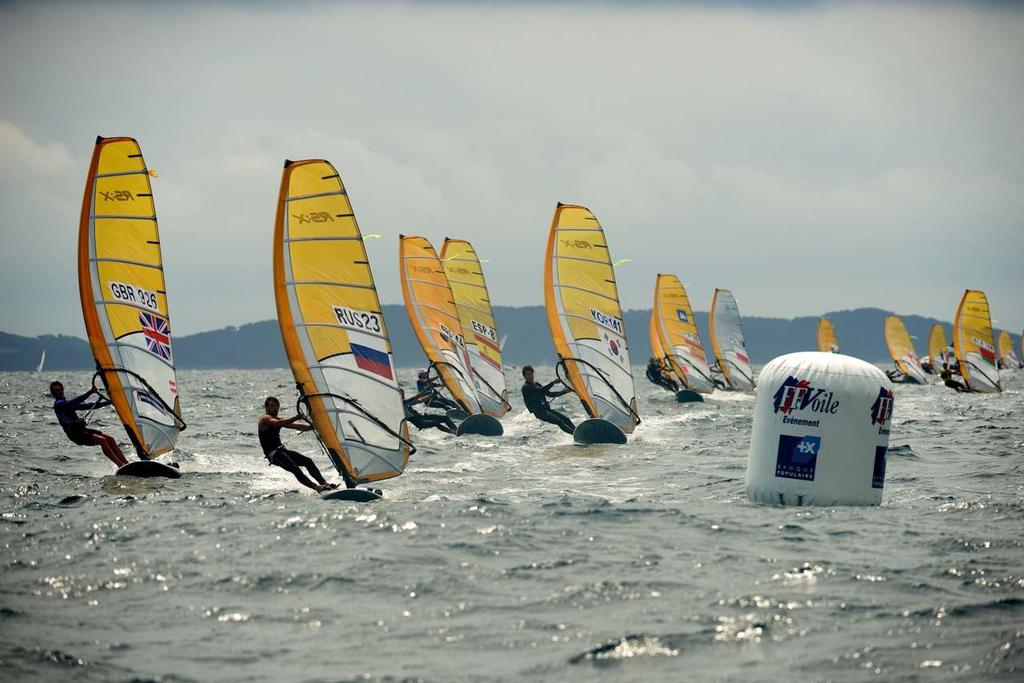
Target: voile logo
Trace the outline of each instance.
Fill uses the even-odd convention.
[[[836,414],[840,403],[829,390],[812,387],[808,380],[788,376],[774,395],[773,409],[776,414],[790,415],[795,412],[809,409],[811,412],[827,414]]]

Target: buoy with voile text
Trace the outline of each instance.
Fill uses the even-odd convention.
[[[756,502],[786,505],[879,505],[881,501],[893,404],[893,385],[884,372],[867,362],[845,355],[815,352],[801,352],[781,356],[768,363],[760,373],[747,471],[747,488],[750,498]]]

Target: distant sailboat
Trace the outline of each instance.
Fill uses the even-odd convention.
[[[729,387],[740,390],[753,390],[756,386],[747,351],[737,302],[729,290],[715,289],[711,305],[709,332],[713,352],[717,362],[717,367]]]
[[[449,282],[461,323],[466,350],[470,361],[470,369],[482,412],[495,417],[503,416],[510,408],[505,376],[502,369],[501,346],[480,259],[469,241],[446,238],[442,247],[440,258]]]
[[[37,373],[41,373],[43,370],[46,356],[46,352],[44,348],[41,354],[40,359],[35,371]]]
[[[454,401],[468,416],[460,422],[458,434],[478,434],[497,436],[503,434],[503,427],[497,419],[485,411],[472,370],[472,365],[458,306],[444,267],[432,245],[425,237],[400,235],[399,244],[400,276],[406,311],[415,335],[430,363],[429,371],[437,376]],[[494,407],[503,407],[502,393],[494,393]]]
[[[892,314],[886,318],[884,329],[886,343],[895,364],[902,376],[898,381],[904,381],[912,383],[927,384],[928,380],[915,349],[910,335],[901,317]]]
[[[981,290],[966,290],[956,312],[953,329],[955,351],[961,374],[972,391],[982,393],[998,393],[1002,391],[999,375],[989,307],[986,295]]]
[[[675,275],[663,273],[657,275],[650,326],[650,341],[653,355],[666,363],[676,379],[686,389],[702,393],[712,393],[714,384],[686,289]]]
[[[832,353],[839,353],[840,351],[838,340],[834,327],[826,317],[820,317],[817,332],[817,342],[819,352]]]
[[[1002,330],[998,338],[997,353],[1000,368],[1007,369],[1017,369],[1020,365],[1013,348],[1012,338],[1008,331]]]
[[[942,369],[943,364],[949,364],[953,359],[953,354],[951,353],[944,326],[939,323],[935,323],[932,327],[929,336],[928,348],[929,352],[929,362],[934,374],[938,374]]]

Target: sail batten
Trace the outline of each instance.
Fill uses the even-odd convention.
[[[756,387],[746,346],[738,305],[731,291],[723,289],[715,289],[712,299],[709,328],[709,334],[714,355],[719,369],[729,387],[742,390],[750,390]]]
[[[468,241],[456,239],[444,239],[440,257],[460,319],[474,384],[482,412],[497,418],[507,413],[510,407],[502,362],[497,326],[491,305],[481,262],[474,248]]]
[[[889,315],[885,321],[884,331],[886,343],[892,358],[897,367],[903,374],[912,378],[922,384],[927,384],[928,380],[910,335],[904,323],[900,317],[895,315]]]
[[[471,414],[482,413],[481,403],[472,372],[465,334],[453,293],[444,268],[431,243],[424,237],[402,235],[399,241],[399,268],[406,311],[415,334],[426,356],[447,390],[462,409]]]
[[[559,204],[554,213],[545,256],[545,305],[552,338],[567,380],[590,417],[599,417],[610,422],[626,433],[632,433],[639,422],[625,330],[613,267],[603,229],[590,211],[584,206]]]
[[[185,425],[181,418],[158,224],[149,173],[137,142],[130,137],[97,138],[86,182],[79,227],[78,258],[79,289],[86,331],[99,375],[116,412],[140,458],[148,459],[173,450]]]
[[[989,304],[985,292],[967,289],[964,294],[958,307],[955,319],[953,332],[955,353],[960,367],[960,372],[971,391],[983,393],[998,393],[1002,391],[997,363],[995,342],[993,334]]]
[[[658,274],[656,281],[651,320],[651,339],[652,353],[657,359],[666,363],[682,386],[703,393],[711,393],[714,388],[711,372],[701,340],[695,317],[685,288],[676,276],[671,274]]]
[[[287,162],[282,174],[275,225],[273,262],[276,307],[282,338],[303,407],[331,461],[349,485],[377,481],[401,475],[412,451],[389,337],[362,236],[343,183],[333,166],[325,160]]]

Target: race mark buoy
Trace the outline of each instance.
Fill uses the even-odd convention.
[[[862,360],[839,354],[815,352],[800,352],[777,357],[766,365],[760,374],[747,472],[747,488],[750,498],[755,502],[786,505],[879,505],[881,501],[893,403],[893,384],[881,370]]]

